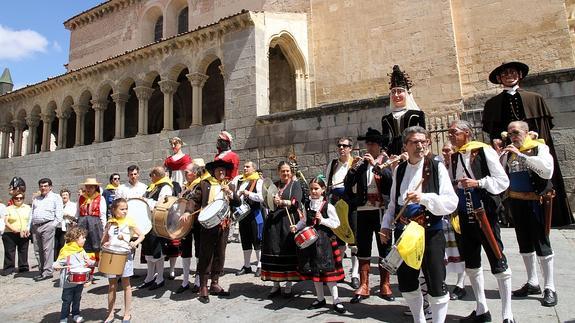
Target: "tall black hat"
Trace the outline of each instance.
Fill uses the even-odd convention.
[[[409,91],[413,84],[409,77],[410,76],[406,73],[401,71],[398,65],[394,65],[393,70],[391,74],[387,75],[390,76],[390,89],[394,88],[395,87],[401,87],[405,88]]]
[[[521,79],[527,76],[529,69],[528,65],[525,64],[521,62],[514,61],[512,62],[505,62],[503,63],[499,66],[494,69],[489,75],[489,81],[494,84],[502,84],[498,81],[497,76],[504,70],[508,68],[513,68],[520,72],[521,72]]]
[[[358,136],[357,139],[359,141],[363,141],[376,143],[380,145],[381,147],[383,144],[383,140],[384,138],[379,131],[370,127],[369,127],[365,135],[366,136]]]
[[[26,191],[26,185],[24,180],[20,177],[13,177],[9,184],[9,189],[12,190],[18,189],[22,193]]]

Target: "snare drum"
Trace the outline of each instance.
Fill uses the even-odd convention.
[[[102,247],[100,254],[99,267],[99,271],[111,275],[120,275],[123,273],[126,262],[130,253],[130,251],[126,249],[116,247],[112,248]]]
[[[220,224],[223,219],[225,218],[229,211],[229,207],[228,202],[222,199],[218,199],[207,205],[200,213],[198,219],[201,225],[207,229],[210,229]]]
[[[244,201],[243,201],[241,205],[235,209],[235,210],[231,216],[232,220],[235,222],[239,222],[245,218],[251,212],[251,208],[249,204]]]
[[[70,269],[67,276],[67,280],[69,283],[76,284],[83,284],[89,281],[90,281],[91,273],[91,269],[89,268],[73,268],[75,269]]]
[[[192,228],[193,220],[184,222],[179,220],[183,214],[184,215],[186,208],[187,200],[185,199],[172,196],[167,196],[162,200],[157,202],[154,208],[152,219],[152,226],[155,233],[158,236],[173,240],[185,237]]]
[[[147,202],[140,198],[131,198],[127,200],[128,208],[128,212],[127,217],[133,219],[137,227],[142,234],[147,234],[152,228],[151,215],[151,211],[149,206]]]
[[[297,246],[301,249],[302,249],[306,248],[314,243],[318,238],[318,234],[314,227],[308,226],[295,235],[295,242]]]

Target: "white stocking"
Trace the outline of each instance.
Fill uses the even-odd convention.
[[[475,296],[476,302],[476,315],[480,315],[486,313],[488,310],[485,294],[484,287],[484,279],[483,272],[481,267],[473,269],[466,268],[466,273],[469,278]]]
[[[248,268],[250,268],[251,267],[250,262],[251,254],[252,250],[251,249],[249,250],[243,250],[244,259],[244,263],[243,267]]]
[[[433,323],[441,323],[445,322],[446,317],[448,309],[449,293],[443,296],[435,297],[429,296],[429,300],[432,312],[432,319]]]
[[[316,290],[316,296],[317,300],[321,302],[322,301],[326,298],[324,296],[323,283],[321,282],[314,282],[315,292]]]
[[[531,252],[533,253],[522,253],[521,255],[526,269],[527,277],[527,282],[533,286],[538,286],[539,282],[537,273],[536,268],[536,256],[535,252]]]
[[[147,269],[147,273],[146,277],[144,281],[146,283],[151,282],[153,279],[154,281],[154,276],[155,272],[154,271],[155,267],[154,258],[151,256],[145,256]]]
[[[176,274],[175,273],[175,267],[177,259],[177,257],[170,257],[169,260],[170,265],[170,269],[169,273],[172,275]]]
[[[420,289],[410,292],[403,292],[402,295],[407,303],[411,312],[413,315],[413,323],[426,323],[426,321],[423,309],[423,297]]]
[[[155,280],[156,284],[159,284],[163,282],[164,280],[163,274],[164,266],[164,261],[163,257],[159,259],[155,259],[155,264],[154,262],[155,270],[155,271],[157,275]]]
[[[513,317],[511,305],[511,270],[507,268],[506,272],[495,274],[499,288],[499,292],[502,303],[502,316],[503,320],[508,319],[513,321]]]
[[[539,257],[540,264],[544,279],[544,287],[545,289],[549,289],[553,291],[555,291],[554,279],[553,275],[553,259],[554,255],[552,253],[552,255],[541,257]]]
[[[330,291],[333,298],[333,303],[334,305],[340,303],[339,297],[338,293],[337,282],[328,282],[327,285]]]
[[[255,250],[255,254],[257,262],[257,268],[261,268],[260,254],[261,254],[260,250]]]
[[[351,261],[352,265],[351,276],[353,278],[359,278],[359,265],[357,255],[357,247],[355,246],[353,246],[349,249],[351,249]]]
[[[457,279],[456,286],[463,289],[464,287],[465,276],[465,271],[461,273],[458,273],[457,275]]]
[[[183,274],[182,286],[184,287],[188,285],[189,283],[190,268],[191,262],[191,258],[182,258]]]

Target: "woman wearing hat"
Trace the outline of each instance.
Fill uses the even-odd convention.
[[[390,104],[391,112],[386,115],[382,118],[382,125],[383,145],[389,155],[401,155],[403,144],[401,139],[401,135],[404,129],[413,126],[420,126],[425,128],[425,116],[416,103],[411,93],[412,82],[409,78],[408,74],[400,70],[399,65],[394,65],[392,73],[388,74],[390,77]]]
[[[107,220],[106,215],[106,202],[100,193],[100,187],[101,183],[97,182],[96,178],[87,178],[85,182],[80,184],[85,186],[78,202],[78,226],[85,229],[87,232],[86,240],[84,248],[87,253],[95,253],[96,259],[97,261],[99,258],[99,254],[103,232]]]

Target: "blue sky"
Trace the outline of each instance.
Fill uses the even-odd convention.
[[[63,22],[79,13],[106,1],[102,0],[38,0],[32,1],[22,0],[20,1],[1,1],[0,6],[0,75],[7,66],[10,70],[13,82],[17,88],[36,83],[65,72],[64,64],[68,62],[69,42],[69,31],[64,27]]]

